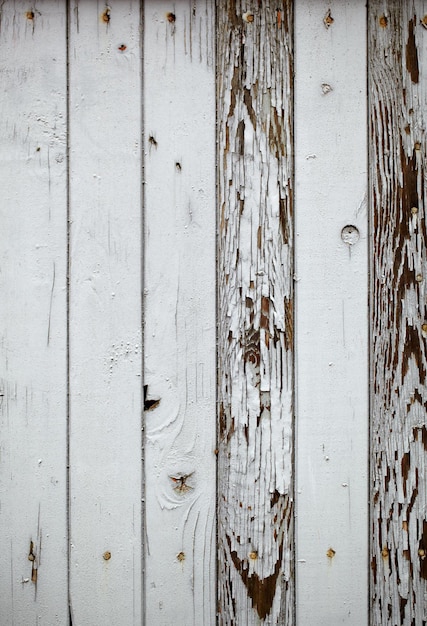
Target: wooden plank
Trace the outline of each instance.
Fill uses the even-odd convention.
[[[144,28],[145,225],[144,326],[144,384],[146,391],[145,438],[146,521],[146,623],[158,625],[183,624],[187,626],[215,623],[215,398],[216,380],[215,357],[215,126],[214,5],[210,0],[174,3],[150,0],[145,3]]]
[[[426,279],[427,267],[425,210],[426,200],[425,177],[426,160],[427,32],[426,5],[419,0],[410,3],[375,0],[369,3],[369,36],[370,150],[371,168],[370,195],[373,236],[371,258],[372,290],[372,404],[371,517],[372,623],[412,625],[427,623],[427,491],[427,432],[426,423],[427,391],[426,370],[427,366],[426,345],[427,330]]]
[[[26,1],[2,2],[0,10],[0,71],[1,77],[0,160],[2,164],[0,190],[0,467],[0,623],[4,626],[16,624],[66,624],[68,619],[67,584],[67,495],[66,470],[67,415],[66,406],[66,276],[67,272],[66,43],[66,14],[62,2],[51,0],[37,2],[37,8]]]
[[[367,535],[368,519],[367,470],[368,448],[368,415],[367,226],[366,203],[367,182],[366,73],[366,9],[363,0],[325,1],[300,0],[295,7],[295,122],[296,286],[297,455],[297,622],[299,626],[318,624],[343,624],[358,626],[367,623],[368,590]]]
[[[75,1],[70,4],[69,56],[70,130],[70,509],[71,538],[70,595],[73,624],[141,624],[141,503],[142,481],[141,442],[142,380],[141,328],[141,79],[140,5],[137,1],[101,3]]]
[[[292,208],[293,169],[292,156],[292,3],[267,1],[249,9],[245,3],[229,1],[218,4],[218,94],[217,103],[218,142],[219,232],[219,460],[218,480],[219,618],[221,624],[294,624],[293,502],[293,241]]]

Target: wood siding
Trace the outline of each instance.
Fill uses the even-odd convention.
[[[216,387],[215,353],[216,341],[215,286],[216,224],[215,205],[215,15],[212,1],[177,2],[172,11],[170,2],[146,2],[144,18],[144,229],[145,235],[144,266],[144,385],[146,397],[145,427],[146,569],[146,624],[185,624],[189,626],[215,623],[215,556],[216,426],[215,409]]]
[[[139,624],[141,620],[141,493],[142,487],[141,470],[142,349],[141,340],[141,74],[140,2],[118,2],[108,8],[97,3],[75,1],[69,5],[69,121],[69,382],[70,404],[69,410],[70,558],[70,611],[73,624]]]
[[[110,1],[6,0],[0,6],[0,625],[243,625],[421,626],[427,623],[427,355],[425,183],[427,47],[427,6],[420,0],[308,0],[248,3],[244,0],[114,0]]]
[[[426,193],[425,185],[427,64],[427,21],[424,2],[418,1],[409,3],[375,1],[370,3],[369,30],[370,169],[371,245],[372,280],[371,289],[372,327],[371,377],[372,387],[371,443],[371,552],[372,624],[425,624],[427,620],[427,522],[426,459],[427,441],[426,418],[427,399],[426,372],[427,363],[426,350],[427,327],[426,322],[426,233],[425,215]]]
[[[0,246],[0,543],[0,623],[5,626],[16,624],[66,624],[68,620],[67,497],[67,87],[67,21],[63,3],[50,0],[38,3],[37,10],[24,1],[2,3],[0,29],[1,52],[0,71],[1,78],[0,157],[1,161]]]
[[[293,623],[294,604],[293,547],[293,248],[292,203],[293,176],[292,157],[292,5],[287,2],[264,2],[259,10],[249,11],[245,3],[231,1],[218,4],[218,165],[219,251],[218,281],[219,437],[218,479],[219,619],[221,624]]]
[[[363,1],[302,1],[295,3],[295,276],[296,307],[295,328],[297,433],[296,450],[296,498],[297,622],[298,626],[333,623],[359,626],[367,623],[368,545],[368,384],[367,245],[368,241],[367,198],[366,7]]]

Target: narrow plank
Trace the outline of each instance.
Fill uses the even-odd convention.
[[[217,103],[218,143],[219,265],[218,269],[219,311],[218,351],[219,355],[219,459],[218,480],[219,620],[221,624],[294,624],[293,491],[293,242],[292,206],[293,174],[292,149],[292,37],[293,11],[291,2],[264,2],[256,5],[230,0],[218,4],[218,88]]]
[[[141,429],[142,392],[141,317],[141,79],[140,5],[137,1],[101,3],[75,1],[70,4],[69,56],[70,130],[70,464],[70,527],[71,531],[70,596],[73,624],[140,624],[142,600],[141,585],[141,494],[142,490]]]
[[[26,1],[2,2],[0,10],[0,71],[1,77],[0,160],[2,164],[0,190],[0,468],[0,623],[4,626],[16,624],[66,624],[68,619],[67,584],[67,495],[66,472],[67,417],[66,404],[66,277],[67,273],[66,118],[66,13],[62,2],[51,0],[37,2],[37,8]]]
[[[342,624],[360,626],[367,623],[368,591],[367,529],[368,525],[368,407],[367,223],[366,196],[367,190],[366,9],[364,0],[328,1],[300,0],[295,8],[295,116],[296,290],[297,452],[296,456],[297,524],[297,622],[299,626],[318,624]]]
[[[373,235],[371,256],[372,326],[372,445],[371,476],[372,501],[371,520],[372,624],[427,624],[427,490],[427,431],[426,424],[427,390],[426,372],[427,364],[426,345],[427,331],[426,278],[427,268],[425,210],[426,200],[425,177],[426,160],[427,24],[425,3],[419,0],[409,3],[373,0],[369,5],[370,158],[371,162],[370,200]]]
[[[144,28],[145,229],[144,310],[144,385],[146,390],[145,437],[146,519],[146,623],[159,625],[182,624],[194,626],[215,624],[215,591],[215,399],[216,381],[215,358],[215,110],[214,3],[208,0],[174,3],[150,0],[145,3]]]

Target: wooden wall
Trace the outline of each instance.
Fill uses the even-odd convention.
[[[115,0],[107,4],[90,0],[6,0],[0,4],[0,594],[0,625],[211,625],[408,625],[427,624],[426,383],[425,109],[427,78],[427,6],[420,0],[405,3],[394,0],[266,0],[250,3],[243,0]]]

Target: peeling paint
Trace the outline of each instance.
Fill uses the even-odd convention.
[[[293,487],[292,464],[293,392],[292,346],[293,342],[292,197],[292,113],[290,96],[292,83],[292,3],[262,3],[253,13],[245,12],[243,3],[229,0],[218,7],[218,72],[222,79],[218,84],[219,205],[221,209],[219,251],[219,507],[219,591],[220,623],[271,624],[283,619],[289,625],[293,623],[294,601],[293,561]]]

